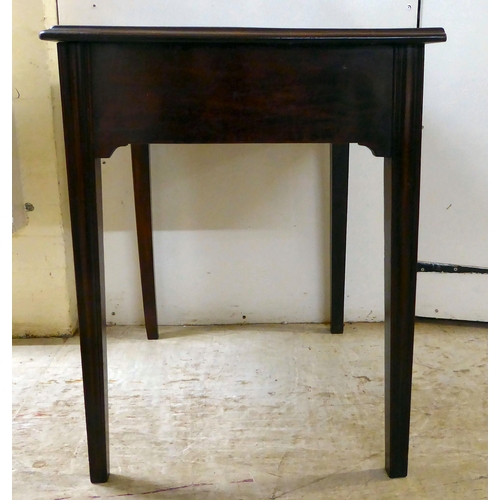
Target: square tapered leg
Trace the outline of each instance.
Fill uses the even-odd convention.
[[[423,47],[406,47],[395,50],[392,158],[385,158],[384,171],[385,224],[385,410],[386,470],[390,478],[405,477],[408,471],[408,463],[413,355],[417,264],[419,207],[423,77]]]
[[[58,46],[67,171],[78,312],[84,398],[90,475],[91,483],[103,483],[109,479],[107,372],[103,247],[101,170],[100,161],[94,155],[91,108],[91,96],[90,51],[88,46],[60,44]]]
[[[131,144],[134,193],[138,247],[143,301],[147,339],[159,339],[158,328],[154,272],[153,245],[150,175],[149,145],[145,144]]]
[[[331,148],[331,333],[343,333],[344,319],[345,279],[346,245],[347,221],[348,185],[349,144],[336,145],[332,143]]]

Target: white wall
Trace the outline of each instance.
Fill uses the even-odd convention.
[[[329,317],[329,156],[328,145],[173,145],[152,147],[152,184],[154,239],[158,304],[160,323],[219,323],[244,321],[267,322],[285,321],[290,322],[327,321]],[[348,234],[348,274],[346,316],[359,320],[373,319],[377,309],[382,310],[383,215],[382,198],[360,193],[380,192],[382,185],[382,160],[373,158],[367,148],[352,148],[353,172],[351,183],[352,197],[349,217],[359,222],[350,226]],[[136,245],[131,172],[128,148],[120,148],[103,166],[103,185],[108,191],[104,200],[104,216],[108,320],[126,324],[138,322],[141,318],[140,287]],[[378,261],[375,269],[370,267],[375,255]]]
[[[71,335],[76,327],[76,308],[68,216],[68,203],[65,185],[65,171],[61,138],[59,98],[53,99],[53,91],[59,93],[55,43],[50,46],[38,39],[39,31],[57,22],[55,3],[36,0],[26,0],[13,3],[13,62],[12,66],[13,86],[13,153],[14,167],[19,170],[13,174],[17,195],[14,199],[19,206],[27,202],[34,204],[35,210],[29,213],[27,226],[17,219],[16,230],[12,237],[12,308],[13,336],[44,336]]]
[[[200,323],[328,321],[328,272],[329,182],[327,145],[169,145],[152,147],[153,216],[159,323]],[[486,125],[481,111],[470,121],[459,111],[472,92],[483,92],[485,77],[478,45],[467,51],[464,58],[456,52],[469,43],[468,37],[453,45],[441,44],[428,48],[425,98],[423,184],[420,259],[447,262],[460,255],[459,264],[483,265],[485,244],[483,199],[485,183],[473,175],[485,169],[482,134]],[[221,0],[210,4],[193,0],[181,3],[156,0],[133,2],[59,0],[60,24],[151,25],[217,25],[287,27],[365,27],[416,26],[416,2],[325,2],[230,2]],[[382,160],[373,157],[368,150],[352,144],[349,201],[346,300],[347,321],[379,321],[383,319],[383,249]],[[136,248],[129,148],[120,148],[103,166],[104,188],[107,320],[123,324],[143,323]],[[451,300],[448,292],[431,296],[425,289],[439,290],[419,275],[418,312],[450,310],[451,303],[465,319],[485,319],[484,287],[467,288]],[[434,20],[452,34],[467,28],[471,33],[483,29],[482,7],[474,4],[469,28],[463,0],[440,8],[443,16],[432,19],[428,13],[431,4],[425,4],[424,24]],[[471,207],[480,207],[465,224],[462,215],[471,216]],[[451,198],[438,190],[450,185]],[[464,204],[473,187],[473,201]],[[467,68],[470,60],[475,67],[474,75]]]
[[[13,126],[12,133],[12,232],[14,233],[27,225],[28,221],[25,206],[23,190],[22,186],[21,169],[19,158],[19,150],[16,135],[15,125]],[[18,96],[17,91],[15,91],[15,97],[17,100]]]

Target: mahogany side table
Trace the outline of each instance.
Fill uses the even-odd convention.
[[[417,256],[424,59],[424,44],[447,40],[443,28],[391,29],[325,29],[163,28],[57,26],[40,33],[41,40],[58,41],[58,51],[79,322],[90,475],[92,483],[106,482],[109,476],[106,355],[100,158],[108,158],[117,147],[131,144],[142,281],[148,338],[158,338],[152,260],[148,145],[154,143],[328,143],[332,144],[332,333],[342,333],[343,316],[348,154],[349,142],[368,146],[375,156],[384,157],[385,242],[385,399],[386,471],[391,478],[407,476],[409,441]]]

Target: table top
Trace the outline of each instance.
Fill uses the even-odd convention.
[[[426,44],[446,41],[446,35],[443,28],[402,28],[380,29],[308,29],[296,28],[292,29],[272,28],[219,28],[197,27],[141,27],[79,26],[59,25],[41,32],[39,37],[43,40],[65,42],[105,42],[112,43],[143,42],[156,43],[160,42],[207,43],[291,44],[295,43],[302,44],[353,45],[392,44]]]

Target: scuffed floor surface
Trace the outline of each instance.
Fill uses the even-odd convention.
[[[13,496],[14,500],[135,499],[231,500],[262,499],[408,500],[487,499],[487,328],[418,323],[416,332],[409,477],[389,480],[384,472],[383,324],[349,324],[344,335],[330,335],[326,325],[274,325],[191,327],[161,327],[159,341],[147,341],[143,327],[108,327],[108,356],[111,477],[107,484],[93,485],[89,482],[78,338],[18,340],[13,341]]]

